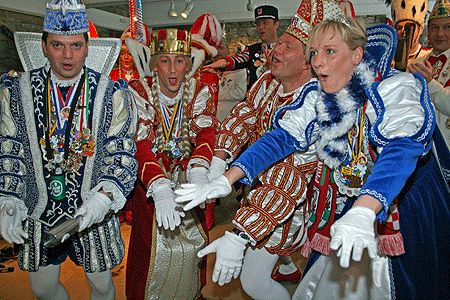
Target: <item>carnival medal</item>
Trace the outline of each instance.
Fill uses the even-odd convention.
[[[61,202],[65,200],[66,196],[65,194],[66,190],[65,179],[65,175],[61,167],[57,167],[52,173],[51,171],[50,184],[51,194],[53,201],[57,202]]]

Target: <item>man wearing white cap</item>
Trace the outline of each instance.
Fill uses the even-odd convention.
[[[133,112],[133,99],[123,79],[113,83],[109,78],[85,66],[85,61],[88,51],[88,34],[89,26],[84,6],[77,1],[67,1],[52,0],[47,5],[42,38],[42,49],[49,62],[44,67],[26,72],[19,78],[3,77],[3,83],[0,87],[1,122],[0,157],[1,164],[0,181],[0,232],[5,241],[19,245],[18,264],[21,270],[28,271],[32,290],[38,299],[69,299],[68,293],[59,280],[60,264],[69,257],[77,265],[83,267],[90,287],[91,299],[115,299],[115,289],[110,270],[121,263],[125,250],[118,219],[114,213],[121,209],[136,180],[137,164],[134,158],[135,148],[134,138],[136,127],[136,118]],[[77,219],[78,232],[62,239],[61,243],[53,247],[44,242],[48,231],[71,219]]]

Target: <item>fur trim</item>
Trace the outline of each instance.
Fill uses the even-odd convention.
[[[125,41],[126,45],[132,56],[136,67],[138,71],[140,78],[144,78],[150,76],[151,76],[151,71],[149,65],[150,60],[151,56],[151,52],[150,48],[131,38],[126,38]]]
[[[203,50],[198,49],[194,48],[191,48],[192,68],[190,72],[186,75],[187,78],[191,78],[195,73],[197,70],[203,63],[205,59],[205,51]]]
[[[367,99],[365,91],[374,81],[376,77],[376,68],[373,61],[369,61],[365,57],[356,67],[352,78],[346,87],[340,91],[334,94],[327,94],[321,89],[321,95],[316,104],[316,109],[318,124],[320,129],[320,133],[317,142],[317,151],[320,158],[328,166],[335,169],[343,162],[348,152],[348,147],[347,134],[356,121],[356,110],[363,105]]]
[[[206,40],[204,40],[202,36],[198,34],[192,34],[191,37],[191,39],[198,42],[199,43],[201,43],[204,48],[208,51],[209,51],[208,55],[209,54],[213,57],[217,56],[218,52],[216,48],[215,47],[210,45]]]

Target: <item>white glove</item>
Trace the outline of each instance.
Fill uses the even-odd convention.
[[[216,259],[212,278],[214,282],[218,282],[221,286],[231,281],[232,277],[236,279],[239,275],[242,268],[244,253],[248,241],[240,237],[233,233],[226,231],[224,235],[218,239],[215,240],[206,247],[198,252],[197,256],[200,258],[210,253],[216,252]]]
[[[192,184],[205,185],[210,183],[210,181],[208,178],[208,171],[206,168],[202,167],[196,167],[191,169],[188,175],[188,183]],[[205,205],[206,204],[202,203],[198,206],[200,206],[200,208],[205,209]],[[206,203],[210,203],[212,201],[207,199]]]
[[[176,196],[173,191],[169,180],[165,180],[160,184],[154,186],[152,193],[153,200],[155,205],[155,210],[157,222],[158,226],[167,229],[173,230],[181,224],[181,218],[185,216],[185,214],[181,207],[174,200]]]
[[[221,175],[219,178],[206,185],[190,184],[181,184],[182,189],[176,190],[175,193],[179,196],[174,200],[178,203],[182,203],[187,201],[191,201],[183,207],[185,211],[189,210],[198,205],[205,202],[208,199],[212,199],[224,197],[231,193],[232,188],[228,180],[225,176]]]
[[[15,203],[9,204],[3,204],[0,209],[0,234],[6,242],[10,243],[23,244],[24,240],[28,238],[28,234],[23,230],[22,225],[22,214],[20,210],[16,207]]]
[[[210,181],[208,178],[208,169],[207,169],[203,167],[195,167],[190,170],[190,171],[187,179],[189,184],[195,184],[204,185],[209,183]]]
[[[360,261],[365,247],[368,248],[369,257],[373,259],[377,256],[377,244],[375,240],[374,223],[376,216],[374,211],[368,208],[361,206],[355,206],[348,211],[345,215],[338,220],[331,226],[330,231],[331,236],[330,247],[333,251],[339,249],[337,256],[340,257],[340,265],[344,268],[349,267],[350,255],[352,252],[352,259],[356,261]]]
[[[227,167],[227,163],[223,160],[218,157],[214,156],[212,158],[208,176],[209,181],[212,181],[216,179],[226,171]]]
[[[80,232],[96,223],[103,221],[105,217],[110,210],[112,205],[112,202],[108,196],[98,191],[89,198],[83,204],[77,211],[73,217],[83,216],[80,221],[79,232]]]

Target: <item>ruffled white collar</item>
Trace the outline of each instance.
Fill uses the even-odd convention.
[[[74,78],[66,80],[61,79],[57,77],[54,73],[52,69],[50,69],[50,77],[53,83],[60,87],[68,87],[73,85],[79,81],[83,73],[84,69],[82,69],[78,75]]]

